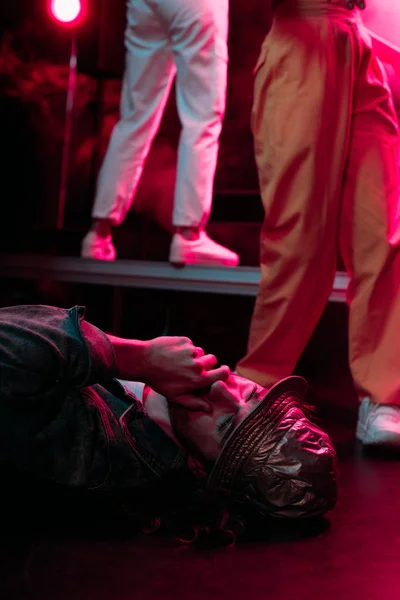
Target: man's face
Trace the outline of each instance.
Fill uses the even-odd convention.
[[[251,411],[254,407],[266,393],[266,389],[245,378],[232,374],[227,382],[219,381],[213,384],[209,390],[200,392],[201,397],[209,403],[210,412],[196,411],[191,411],[176,404],[169,403],[169,413],[174,434],[193,455],[210,461],[215,462],[218,457],[226,439],[243,415]],[[191,398],[187,397],[187,406]]]

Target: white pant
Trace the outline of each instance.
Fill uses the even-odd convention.
[[[228,0],[127,0],[126,61],[121,100],[121,118],[114,128],[99,176],[97,193],[92,213],[93,218],[107,218],[116,226],[122,222],[131,206],[150,147],[159,127],[171,86],[176,74],[176,99],[182,130],[179,143],[177,176],[174,201],[173,222],[175,226],[205,226],[211,210],[213,186],[221,127],[225,109],[227,69]]]

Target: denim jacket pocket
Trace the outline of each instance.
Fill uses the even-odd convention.
[[[98,449],[94,446],[92,461],[90,471],[90,484],[88,489],[92,491],[100,491],[109,489],[113,486],[112,477],[112,463],[111,448],[115,435],[107,408],[99,397],[99,400],[95,394],[91,394],[81,389],[81,393],[87,401],[89,408],[93,407],[100,418],[101,429],[98,434],[101,441]]]
[[[126,442],[129,444],[135,454],[146,466],[152,473],[158,477],[162,477],[172,471],[183,469],[187,468],[187,456],[159,426],[149,416],[139,401],[130,406],[120,418],[120,422]]]

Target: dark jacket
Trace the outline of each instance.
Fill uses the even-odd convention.
[[[186,456],[147,415],[140,402],[115,379],[117,372],[116,359],[112,345],[104,333],[86,321],[84,307],[75,307],[69,310],[45,306],[19,306],[0,309],[0,458],[9,462],[38,479],[87,490],[136,489],[153,483],[164,475],[186,469]]]

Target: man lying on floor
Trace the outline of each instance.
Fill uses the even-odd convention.
[[[194,532],[201,530],[213,533],[230,532],[229,515],[244,516],[246,511],[283,518],[315,516],[332,509],[337,498],[337,465],[335,452],[329,437],[306,417],[303,400],[307,385],[303,378],[291,377],[280,382],[269,390],[231,373],[227,367],[214,368],[217,360],[196,347],[186,338],[159,338],[145,342],[126,340],[107,335],[86,321],[82,306],[68,310],[46,306],[18,306],[0,309],[0,458],[26,472],[37,481],[52,482],[63,488],[77,488],[95,495],[113,491],[129,499],[132,514],[155,517],[154,523],[186,519]]]

